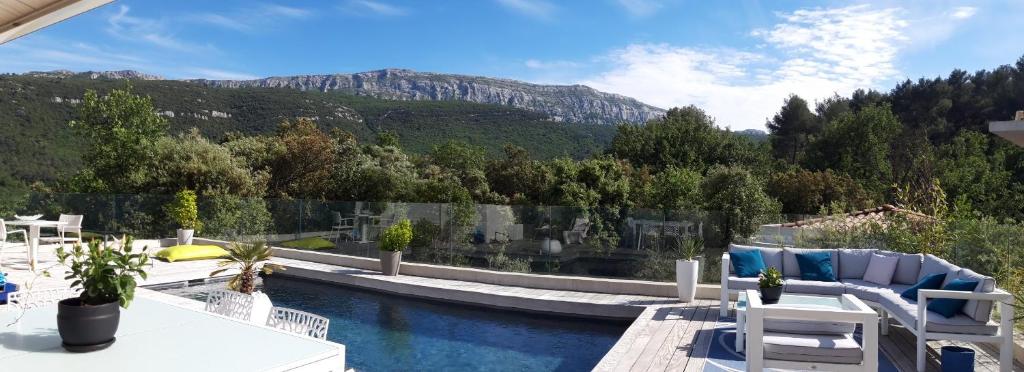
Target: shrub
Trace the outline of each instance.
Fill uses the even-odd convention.
[[[165,207],[167,214],[183,229],[187,229],[199,231],[203,227],[198,217],[197,197],[195,192],[190,190],[182,190],[175,194],[174,200]]]
[[[379,249],[382,251],[399,252],[405,249],[409,244],[413,237],[412,225],[409,220],[403,219],[396,224],[387,228],[381,233]]]

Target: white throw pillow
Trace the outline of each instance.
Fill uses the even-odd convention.
[[[870,260],[863,278],[864,281],[886,286],[890,285],[899,260],[899,256],[885,256],[873,253]]]

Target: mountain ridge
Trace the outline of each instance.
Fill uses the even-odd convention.
[[[289,88],[304,91],[336,92],[394,100],[462,101],[509,106],[547,115],[551,121],[606,125],[614,125],[624,123],[641,124],[664,115],[665,110],[619,94],[602,92],[585,85],[559,85],[531,83],[512,79],[456,74],[435,73],[391,68],[356,73],[316,74],[277,76],[246,80],[186,79],[179,80],[216,88]],[[47,72],[30,72],[22,75],[55,78],[84,77],[92,79],[172,80],[131,70],[76,73],[64,70]]]

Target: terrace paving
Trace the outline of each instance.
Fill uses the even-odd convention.
[[[431,299],[542,313],[618,319],[634,319],[632,324],[596,367],[596,371],[701,371],[704,367],[714,328],[719,324],[718,313],[719,300],[700,299],[685,305],[672,298],[540,289],[400,275],[393,277],[385,276],[375,271],[289,259],[275,258],[275,262],[285,266],[287,270],[278,274]],[[24,252],[10,249],[4,251],[3,266],[11,282],[19,283],[31,282],[34,289],[62,288],[67,285],[53,255],[54,245],[41,247],[39,268],[49,268],[51,275],[47,277],[29,272]],[[140,285],[167,284],[205,279],[216,267],[216,260],[169,263],[155,260],[148,279]],[[880,338],[881,349],[902,371],[913,371],[913,336],[893,321],[888,335]],[[951,344],[973,347],[977,352],[976,371],[998,371],[996,348],[990,345],[968,345],[958,342],[929,342],[928,371],[938,371],[938,348]],[[136,246],[159,246],[157,241],[138,240]],[[1014,370],[1024,370],[1024,366],[1017,364]]]

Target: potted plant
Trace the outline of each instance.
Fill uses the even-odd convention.
[[[381,268],[382,273],[386,275],[393,276],[397,275],[401,264],[402,251],[408,246],[413,236],[411,222],[407,219],[403,219],[396,224],[382,231],[379,244]]]
[[[165,206],[166,213],[178,224],[177,235],[177,245],[190,245],[196,232],[201,230],[202,225],[198,217],[197,196],[194,191],[185,189],[176,193],[172,202]]]
[[[264,242],[245,243],[241,242],[234,242],[226,249],[229,253],[218,265],[220,269],[211,272],[210,277],[216,276],[230,269],[237,269],[238,273],[229,280],[227,285],[232,290],[251,296],[253,300],[253,306],[249,309],[250,321],[256,324],[262,324],[266,320],[272,309],[273,304],[266,294],[259,292],[254,293],[256,278],[258,274],[270,275],[276,270],[286,270],[282,266],[268,262],[272,255],[272,249]]]
[[[700,267],[700,261],[696,258],[703,250],[703,239],[695,238],[697,239],[679,239],[677,242],[680,252],[680,259],[676,259],[676,274],[678,295],[681,302],[692,302],[695,297]]]
[[[65,299],[59,302],[57,316],[58,330],[66,350],[73,352],[85,352],[103,349],[111,345],[115,340],[115,334],[118,328],[121,308],[127,309],[133,299],[136,285],[136,277],[146,278],[145,267],[150,263],[144,247],[140,253],[132,253],[132,236],[126,236],[120,249],[110,245],[103,245],[97,240],[89,241],[87,250],[79,243],[75,244],[70,252],[59,246],[56,250],[56,255],[60,264],[70,269],[64,279],[72,280],[71,287],[83,289],[79,297]]]
[[[783,291],[782,274],[775,267],[769,267],[761,272],[759,275],[759,288],[763,303],[773,303],[778,301],[781,296]]]
[[[264,242],[245,243],[235,242],[226,249],[229,253],[218,265],[220,269],[211,272],[210,277],[216,276],[234,268],[239,270],[239,273],[233,276],[227,284],[230,289],[247,294],[252,294],[255,288],[255,279],[260,272],[267,275],[272,274],[274,270],[286,270],[279,265],[268,262],[272,255],[272,249]]]

